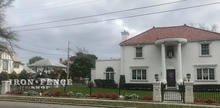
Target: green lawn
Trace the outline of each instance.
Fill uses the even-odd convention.
[[[152,91],[136,90],[127,90],[121,89],[121,90],[120,94],[123,95],[127,95],[136,94],[141,98],[143,98],[145,96],[152,96]],[[90,94],[89,93],[90,91],[88,87],[87,86],[79,85],[72,85],[74,86],[69,86],[67,87],[67,91],[72,91],[76,93]],[[92,93],[119,93],[119,90],[118,89],[106,88],[92,88]],[[63,90],[64,90],[63,86],[62,88],[58,88],[56,89]],[[48,89],[51,90],[55,90],[53,89]]]

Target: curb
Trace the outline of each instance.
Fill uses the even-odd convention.
[[[86,106],[102,107],[113,108],[125,108],[125,106],[121,106],[107,105],[87,104],[78,104],[73,102],[76,101],[80,101],[97,102],[107,102],[118,103],[142,104],[150,104],[154,105],[158,104],[163,105],[169,105],[189,107],[199,107],[219,108],[220,106],[212,105],[208,105],[190,104],[175,103],[165,102],[153,102],[135,101],[117,100],[113,100],[95,99],[90,99],[76,98],[72,98],[54,97],[48,97],[30,96],[16,96],[4,95],[0,95],[0,101],[6,101],[23,102],[36,103],[53,104],[69,105]],[[70,101],[68,102],[55,102],[61,100],[66,101]],[[49,99],[53,101],[43,101],[45,99]],[[135,108],[133,107],[128,107],[131,108]],[[14,98],[16,99],[13,99]]]

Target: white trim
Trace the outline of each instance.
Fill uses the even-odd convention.
[[[166,38],[164,39],[160,39],[155,41],[155,44],[158,45],[165,43],[171,43],[175,42],[180,43],[186,43],[187,41],[187,39],[183,38]]]
[[[216,72],[217,64],[209,64],[207,65],[194,65],[195,80],[197,82],[216,82]],[[206,68],[208,69],[208,79],[206,80],[203,79],[203,69]],[[210,81],[209,76],[209,68],[213,68],[214,70],[214,79],[211,79]],[[202,75],[202,79],[197,79],[197,69],[201,69]]]
[[[131,66],[130,69],[130,81],[135,82],[147,82],[148,80],[148,70],[149,70],[148,66]],[[146,71],[146,78],[144,81],[142,78],[142,72],[141,75],[141,80],[139,79],[137,79],[137,72],[136,75],[136,80],[131,77],[133,77],[132,73],[132,69],[133,71],[135,68],[135,70],[139,69],[143,69],[141,70],[145,69]]]
[[[213,42],[209,41],[203,41],[199,42],[199,57],[212,57],[211,52],[211,43]],[[202,55],[202,47],[201,49],[202,44],[209,44],[209,54],[207,55]]]

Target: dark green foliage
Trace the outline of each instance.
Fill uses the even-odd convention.
[[[117,85],[114,80],[108,80],[98,79],[93,80],[95,81],[97,87],[100,88],[117,88]]]
[[[14,71],[10,74],[9,73],[9,78],[12,79],[17,79],[18,78],[18,74]]]
[[[85,54],[81,52],[80,52],[78,53],[77,53],[75,58],[73,62],[73,64],[71,64],[70,69],[70,74],[72,77],[73,80],[75,76],[76,77],[79,77],[77,78],[81,77],[86,78],[90,78],[91,74],[90,76],[91,68],[94,68],[95,66],[95,62],[97,58],[95,55],[89,54]]]
[[[2,81],[9,80],[9,76],[7,72],[1,72],[0,75],[0,80]]]
[[[38,61],[43,59],[43,58],[39,56],[36,56],[29,59],[29,64],[32,64]]]
[[[22,70],[20,74],[18,76],[19,79],[28,79],[29,78],[29,74],[26,72],[28,71]]]
[[[146,84],[132,83],[126,83],[125,85],[125,89],[134,90],[143,90],[152,91],[153,89],[153,85],[151,84]]]

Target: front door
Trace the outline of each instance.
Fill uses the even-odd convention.
[[[175,69],[170,69],[168,70],[167,71],[167,86],[170,87],[175,87],[176,85],[176,80],[175,73]]]

